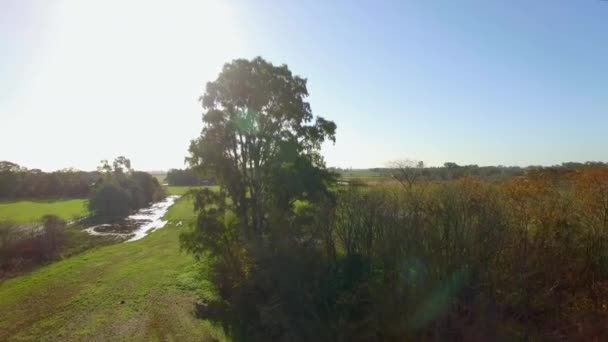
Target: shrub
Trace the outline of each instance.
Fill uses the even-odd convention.
[[[131,202],[131,197],[128,191],[111,182],[105,182],[98,186],[92,193],[88,203],[89,210],[95,215],[101,218],[112,221],[127,216],[132,209]]]
[[[0,279],[12,274],[17,273],[59,258],[61,249],[66,241],[66,222],[57,216],[51,215],[47,215],[43,217],[40,227],[38,224],[30,226],[21,226],[8,222],[0,222]]]

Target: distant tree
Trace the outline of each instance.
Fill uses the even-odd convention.
[[[98,171],[105,174],[115,173],[116,174],[128,173],[132,171],[130,159],[123,156],[118,156],[120,157],[116,157],[112,163],[105,159],[100,161],[100,165],[97,168]]]
[[[131,200],[131,209],[138,209],[146,206],[153,202],[160,200],[165,195],[157,179],[146,172],[136,171],[132,171],[128,178],[120,181],[123,187],[129,191]]]
[[[131,210],[131,198],[129,193],[127,190],[112,182],[104,182],[95,189],[93,191],[88,203],[88,208],[94,215],[111,221],[119,219],[128,215]]]
[[[97,168],[98,172],[106,174],[113,172],[112,166],[111,165],[106,159],[100,161],[100,165]]]
[[[115,159],[112,164],[113,166],[113,171],[116,173],[128,173],[132,171],[131,166],[131,160],[123,156],[120,156],[116,158]]]
[[[17,164],[11,162],[5,161],[0,161],[0,198],[9,198],[14,197],[19,187],[19,181],[20,175],[17,173],[21,171],[21,167]]]
[[[89,210],[97,217],[108,220],[116,220],[126,216],[132,211],[142,208],[164,197],[165,193],[157,179],[148,173],[133,170],[129,159],[123,156],[115,158],[111,165],[107,160],[102,160],[98,170],[103,173],[103,177],[97,181],[89,199]]]
[[[26,171],[27,169],[15,163],[7,161],[0,161],[0,172],[14,172],[12,173]]]
[[[607,167],[608,165],[608,163],[603,162],[599,161],[588,161],[584,163],[586,166],[599,167]]]
[[[176,186],[194,186],[201,185],[203,181],[202,177],[195,170],[189,169],[182,170],[180,169],[170,169],[167,173],[166,180],[169,185]]]
[[[390,161],[388,166],[390,170],[391,177],[407,188],[411,188],[416,181],[423,175],[424,167],[423,161],[414,160],[408,159],[404,159],[400,160]]]
[[[570,169],[574,169],[579,168],[585,165],[583,163],[575,162],[564,162],[560,164],[563,168]]]

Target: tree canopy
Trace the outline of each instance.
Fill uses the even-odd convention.
[[[156,178],[145,172],[137,171],[132,170],[130,160],[123,156],[119,156],[111,164],[106,160],[102,160],[101,164],[98,168],[103,175],[102,179],[99,179],[90,196],[88,205],[91,212],[96,216],[105,220],[116,220],[127,216],[131,211],[142,208],[153,202],[158,200],[164,197],[164,192]]]
[[[0,199],[4,200],[15,199],[41,199],[85,197],[88,196],[92,185],[99,176],[98,172],[85,172],[72,169],[65,169],[60,171],[48,172],[44,172],[35,169],[31,170],[12,162],[6,161],[0,161]]]
[[[217,80],[207,83],[205,94],[200,98],[204,110],[203,117],[204,127],[200,136],[191,142],[188,161],[192,167],[202,172],[216,175],[218,182],[231,198],[244,233],[260,237],[266,226],[268,205],[291,203],[296,199],[310,197],[324,191],[326,182],[330,181],[331,175],[323,169],[324,163],[319,151],[322,143],[327,140],[335,141],[336,124],[321,117],[314,117],[310,105],[306,100],[308,94],[306,79],[293,75],[286,65],[276,66],[258,57],[251,60],[239,59],[225,65]],[[290,183],[276,182],[280,179],[291,179]]]
[[[167,173],[165,178],[167,183],[172,186],[197,186],[205,184],[210,184],[214,183],[213,177],[202,177],[199,173],[194,170],[190,169],[170,169]]]

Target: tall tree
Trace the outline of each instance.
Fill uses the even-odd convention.
[[[226,64],[216,81],[207,83],[205,94],[200,98],[204,110],[203,117],[204,127],[200,136],[191,142],[189,164],[200,171],[216,175],[218,182],[231,198],[245,236],[261,237],[267,222],[267,206],[271,204],[288,205],[296,198],[314,195],[316,191],[324,191],[323,183],[329,174],[324,171],[324,164],[319,152],[322,143],[327,140],[335,141],[336,124],[321,117],[314,117],[309,104],[305,100],[308,95],[305,79],[293,75],[286,65],[276,66],[257,56],[254,60],[238,59]],[[283,177],[292,180],[305,180],[288,183],[276,182]]]

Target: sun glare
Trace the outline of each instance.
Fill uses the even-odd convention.
[[[31,62],[22,73],[24,87],[18,90],[13,100],[12,117],[23,130],[16,131],[49,138],[49,151],[78,148],[72,144],[74,138],[90,140],[90,132],[76,131],[70,127],[90,126],[93,122],[98,131],[116,129],[110,122],[123,121],[127,129],[114,135],[116,150],[120,149],[122,139],[132,139],[142,127],[141,136],[163,132],[168,126],[149,122],[171,113],[181,113],[172,119],[191,128],[196,122],[200,109],[196,100],[203,90],[204,81],[215,77],[223,63],[238,56],[239,43],[237,24],[229,7],[221,1],[181,1],[174,3],[155,1],[62,1],[51,4],[41,16],[46,22],[44,32],[38,32]],[[100,154],[113,142],[100,139],[86,147]],[[41,124],[33,127],[27,123],[35,119]],[[133,152],[149,150],[132,145]],[[62,134],[50,133],[48,127],[60,130]],[[92,168],[99,161],[91,159],[87,164]]]

